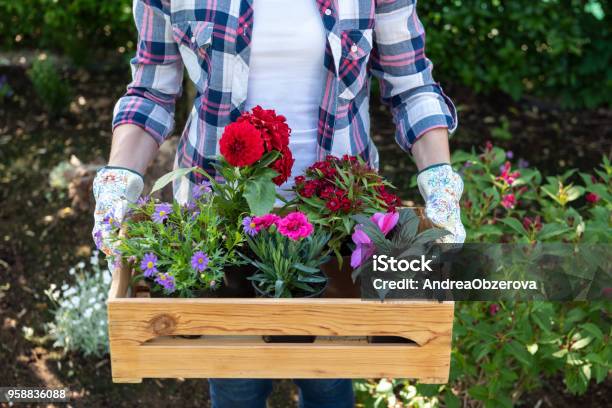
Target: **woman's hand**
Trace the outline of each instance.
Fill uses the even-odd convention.
[[[463,182],[459,174],[455,172],[449,164],[439,164],[427,168],[417,175],[417,181],[420,192],[424,199],[426,204],[425,213],[435,226],[445,229],[451,233],[441,238],[439,242],[446,243],[464,243],[466,234],[464,227],[461,222],[459,201],[463,191]]]
[[[119,227],[125,216],[128,210],[128,204],[136,202],[143,189],[144,185],[142,176],[136,172],[125,168],[107,166],[102,168],[98,171],[93,183],[93,191],[96,202],[96,206],[94,214],[94,225],[92,233],[96,246],[108,256],[114,255],[114,250],[109,239],[111,231]]]

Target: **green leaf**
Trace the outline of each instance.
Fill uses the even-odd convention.
[[[168,184],[179,178],[183,177],[195,170],[198,167],[192,167],[188,168],[178,168],[162,176],[155,182],[151,191],[151,194],[163,188]]]
[[[591,335],[598,340],[603,340],[603,334],[599,327],[597,325],[588,322],[581,325],[581,328],[586,331]]]
[[[506,218],[500,220],[500,221],[508,226],[518,233],[522,236],[524,236],[528,235],[527,231],[524,228],[521,222],[515,218],[511,217]]]
[[[274,184],[271,179],[260,177],[248,181],[244,191],[244,196],[249,206],[251,214],[259,216],[269,213],[273,208],[276,198],[276,189]]]

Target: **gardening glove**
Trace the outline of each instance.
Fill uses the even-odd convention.
[[[139,173],[125,168],[107,166],[98,170],[97,174],[93,182],[93,191],[96,203],[94,215],[94,225],[92,233],[96,246],[108,256],[115,255],[110,240],[111,231],[119,228],[129,208],[128,204],[136,201],[142,192],[144,185],[143,178]]]
[[[426,203],[425,214],[436,227],[445,229],[451,233],[439,239],[440,243],[456,243],[460,244],[464,242],[466,234],[460,216],[460,208],[459,201],[463,191],[463,182],[459,174],[453,170],[450,164],[439,164],[427,168],[421,171],[417,177],[417,182],[420,192]]]

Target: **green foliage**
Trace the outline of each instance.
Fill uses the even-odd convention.
[[[542,1],[520,0],[509,1],[491,0],[431,0],[418,2],[418,12],[427,32],[427,53],[435,64],[435,75],[440,80],[464,84],[477,91],[487,92],[501,90],[516,98],[526,94],[557,99],[564,105],[572,107],[593,107],[611,102],[612,94],[612,49],[609,45],[612,38],[612,33],[609,28],[612,24],[610,2],[598,0],[556,0]]]
[[[612,348],[609,343],[612,332],[612,303],[596,302],[456,302],[450,381],[444,385],[421,384],[404,380],[381,380],[356,383],[357,398],[367,406],[385,406],[393,403],[397,406],[433,407],[440,406],[458,407],[466,403],[488,407],[508,407],[518,404],[525,393],[540,388],[548,378],[561,374],[568,391],[577,395],[586,392],[590,384],[606,379],[612,367]],[[601,165],[590,174],[570,170],[558,176],[544,178],[537,169],[518,168],[507,160],[507,152],[488,144],[480,153],[456,151],[452,158],[453,164],[461,168],[465,185],[462,203],[462,219],[466,228],[468,242],[528,242],[608,243],[612,222],[612,166],[605,156]],[[511,194],[515,196],[514,205],[503,199]]]
[[[101,2],[93,0],[0,0],[0,45],[2,49],[18,48],[23,46],[56,50],[67,54],[78,62],[85,62],[91,57],[94,50],[124,48],[133,49],[136,39],[135,29],[132,18],[131,0],[109,0]]]
[[[72,91],[68,83],[61,78],[58,68],[52,60],[48,59],[39,59],[35,60],[31,68],[28,72],[28,76],[40,101],[44,107],[48,110],[50,114],[55,115],[61,114],[67,110],[72,96]]]
[[[271,297],[282,298],[298,297],[315,293],[321,290],[327,279],[320,269],[321,265],[329,260],[329,256],[325,253],[325,248],[330,238],[329,234],[321,231],[316,231],[306,238],[298,240],[293,240],[281,234],[273,226],[269,229],[261,229],[254,237],[246,236],[249,247],[255,256],[255,259],[244,256],[249,262],[257,268],[257,272],[249,279],[255,282],[258,288]]]
[[[53,303],[53,321],[45,325],[45,331],[54,341],[54,346],[62,348],[66,351],[78,351],[86,355],[103,356],[108,350],[107,315],[105,304],[111,277],[108,269],[100,267],[97,250],[90,259],[90,268],[86,268],[84,261],[80,263],[75,267],[70,269],[69,274],[75,277],[75,282],[71,284],[64,284],[59,288],[53,283],[45,293]]]

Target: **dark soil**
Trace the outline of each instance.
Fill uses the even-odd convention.
[[[89,256],[93,245],[90,233],[92,222],[91,206],[84,205],[85,210],[73,208],[66,191],[51,189],[48,178],[50,170],[57,164],[75,155],[85,163],[103,161],[109,153],[111,112],[115,101],[122,93],[129,78],[127,65],[99,66],[89,71],[69,70],[65,74],[74,91],[74,100],[68,113],[50,118],[38,101],[22,66],[0,67],[0,76],[5,74],[16,95],[0,100],[0,286],[8,284],[0,293],[0,385],[66,387],[72,391],[73,405],[90,407],[171,406],[208,406],[208,390],[205,380],[147,380],[137,385],[112,384],[108,359],[87,359],[78,355],[59,356],[49,342],[38,345],[23,338],[22,327],[32,327],[38,335],[42,334],[42,325],[52,319],[43,292],[53,282],[60,283],[69,278],[67,272],[70,267]],[[603,109],[595,111],[566,112],[553,108],[525,103],[515,103],[499,97],[480,98],[461,88],[448,87],[447,93],[453,96],[460,109],[461,127],[452,143],[454,148],[469,149],[490,140],[513,150],[516,157],[521,157],[540,167],[546,173],[557,173],[560,168],[574,166],[590,170],[611,149],[612,111]],[[393,127],[388,111],[373,103],[373,134],[380,147],[384,173],[397,185],[405,188],[415,169],[410,159],[394,144]],[[586,396],[575,397],[565,394],[561,383],[553,381],[540,391],[525,399],[525,406],[534,406],[539,399],[552,402],[552,406],[582,407],[598,406],[610,392],[610,383],[592,387]],[[296,389],[290,381],[278,382],[272,398],[272,407],[296,406]],[[505,137],[504,128],[514,137],[507,140],[498,139]]]

